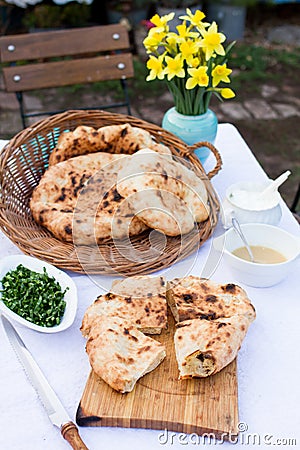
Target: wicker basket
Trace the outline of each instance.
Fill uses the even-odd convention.
[[[209,180],[221,169],[221,158],[215,147],[206,142],[189,147],[172,134],[155,125],[133,117],[101,111],[76,111],[63,112],[40,121],[16,135],[5,148],[1,155],[1,173],[0,178],[1,186],[0,225],[3,232],[26,254],[33,256],[67,270],[96,274],[130,275],[148,273],[165,268],[191,254],[208,239],[217,223],[219,208],[217,196]],[[185,235],[183,241],[180,237],[165,237],[164,249],[156,252],[155,257],[146,257],[138,262],[131,258],[132,249],[136,249],[140,254],[149,255],[149,251],[153,246],[153,241],[150,242],[149,231],[131,238],[131,249],[119,242],[117,246],[112,240],[95,247],[79,246],[59,241],[49,232],[34,221],[29,208],[31,194],[47,167],[49,154],[55,146],[60,134],[66,130],[72,130],[79,125],[87,125],[97,128],[108,125],[129,123],[133,126],[141,127],[150,132],[154,139],[168,146],[176,156],[184,157],[188,164],[203,180],[207,189],[211,213],[208,220],[199,224],[195,232]],[[206,175],[201,163],[193,153],[194,148],[207,145],[216,157],[216,167]]]

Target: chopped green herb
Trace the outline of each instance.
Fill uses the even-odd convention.
[[[2,279],[2,300],[7,307],[23,318],[37,325],[44,327],[52,327],[60,324],[65,311],[66,303],[64,300],[65,293],[68,288],[63,291],[60,285],[54,278],[49,276],[44,266],[42,274],[31,270],[19,264],[16,269],[9,271]]]

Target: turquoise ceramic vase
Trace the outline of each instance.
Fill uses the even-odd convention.
[[[184,115],[177,112],[173,106],[164,115],[162,123],[162,127],[166,130],[171,132],[177,136],[188,145],[192,145],[198,142],[207,141],[214,144],[217,132],[218,121],[216,115],[212,110],[208,109],[206,113],[194,116],[190,115]],[[206,161],[211,151],[206,147],[200,147],[194,151],[197,156],[200,160],[202,164]]]

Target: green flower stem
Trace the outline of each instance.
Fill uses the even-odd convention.
[[[204,98],[204,108],[206,112],[207,110],[208,109],[212,94],[212,92],[206,92]]]
[[[196,87],[193,89],[189,90],[185,88],[186,78],[181,78],[175,77],[171,80],[167,81],[167,85],[173,97],[176,111],[182,114],[187,115],[198,115],[203,114],[207,111],[211,96],[213,92],[207,92],[205,88],[201,87]]]
[[[194,103],[194,115],[197,115],[202,114],[206,112],[207,108],[205,110],[205,107],[203,101],[204,95],[205,93],[204,88],[202,88],[198,87],[197,90]]]

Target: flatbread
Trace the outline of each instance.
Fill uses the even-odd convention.
[[[195,222],[205,221],[209,215],[208,197],[205,185],[201,179],[192,171],[179,162],[154,152],[150,149],[143,149],[138,151],[124,162],[123,166],[118,175],[117,190],[131,205],[135,213],[148,227],[153,228],[169,236],[175,236],[188,233],[195,227]]]
[[[177,322],[198,318],[203,319],[213,320],[224,317],[229,318],[237,314],[244,315],[250,323],[255,319],[255,309],[245,291],[240,287],[231,283],[222,285],[209,280],[200,278],[195,276],[187,276],[187,277],[174,279],[168,283],[167,297],[168,303],[176,321]]]
[[[38,185],[33,191],[31,201],[35,203],[40,201],[44,203],[50,202],[55,203],[65,202],[73,206],[76,204],[79,191],[85,186],[90,178],[101,169],[106,168],[110,170],[118,160],[125,157],[125,155],[113,154],[103,152],[99,153],[75,157],[47,169],[41,178]]]
[[[86,348],[90,363],[95,373],[99,376],[114,389],[122,393],[132,391],[138,379],[147,373],[155,369],[166,356],[165,348],[162,344],[140,332],[137,328],[128,321],[119,317],[103,316],[103,320],[98,321],[91,329],[87,343]]]
[[[174,342],[179,371],[179,380],[195,377],[207,377],[218,372],[230,363],[236,356],[240,348],[249,326],[249,321],[244,315],[235,315],[228,318],[222,318],[211,321],[198,319],[188,320],[178,324],[179,328],[175,331]]]
[[[86,348],[92,368],[102,379],[119,392],[128,392],[132,390],[137,380],[146,373],[154,369],[164,358],[166,354],[164,346],[156,341],[147,337],[142,333],[160,333],[167,325],[166,283],[163,277],[135,276],[113,281],[110,292],[97,298],[95,302],[87,308],[82,321],[81,332],[88,339]],[[167,299],[177,322],[174,338],[174,344],[180,380],[195,377],[207,377],[218,372],[227,365],[236,357],[250,324],[255,318],[255,310],[243,289],[233,284],[220,284],[193,276],[175,279],[168,283]]]
[[[168,147],[155,142],[148,131],[138,127],[134,127],[127,123],[124,124],[103,126],[97,129],[89,126],[85,126],[81,125],[77,127],[72,131],[63,132],[59,138],[56,146],[49,156],[49,164],[50,166],[66,160],[73,157],[90,153],[101,152],[131,154],[142,148],[153,146],[153,150],[162,153],[172,154]]]
[[[79,245],[93,245],[111,237],[118,239],[139,234],[147,228],[145,224],[136,217],[129,203],[122,198],[116,189],[117,174],[126,156],[118,154],[111,154],[102,152],[74,157],[48,168],[41,179],[38,186],[34,189],[30,203],[30,208],[35,221],[46,228],[58,239],[68,242],[74,242]]]
[[[162,276],[156,276],[158,277],[138,275],[136,276],[132,276],[121,279],[117,279],[112,282],[111,292],[118,295],[126,296],[130,296],[137,299],[142,298],[144,299],[157,297],[166,299],[166,279]]]
[[[166,283],[163,277],[158,277],[136,276],[113,282],[110,292],[97,298],[94,303],[87,308],[82,321],[81,332],[86,338],[89,334],[91,329],[98,320],[102,320],[102,316],[116,316],[124,318],[134,325],[141,331],[148,334],[160,334],[162,330],[167,327]]]

